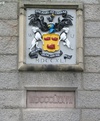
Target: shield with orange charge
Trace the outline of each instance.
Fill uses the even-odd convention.
[[[53,52],[58,51],[60,49],[59,42],[59,38],[60,38],[58,34],[43,34],[43,49],[44,51]]]

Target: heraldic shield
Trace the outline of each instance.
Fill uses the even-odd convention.
[[[52,33],[54,34],[43,34],[42,38],[43,36],[43,49],[44,51],[53,52],[58,51],[60,49],[59,42],[60,36],[57,34],[56,34]]]

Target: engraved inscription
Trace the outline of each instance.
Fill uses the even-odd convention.
[[[74,106],[74,92],[52,92],[48,91],[50,92],[42,91],[43,92],[39,91],[27,91],[27,107],[32,108],[70,108],[68,107],[73,108]]]

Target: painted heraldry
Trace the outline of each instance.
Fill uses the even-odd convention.
[[[19,27],[19,64],[18,66],[19,70],[33,70],[37,71],[42,70],[57,70],[61,71],[66,70],[74,70],[83,71],[83,20],[83,11],[82,13],[83,5],[81,4],[68,3],[66,4],[53,4],[49,3],[45,5],[46,4],[26,4],[22,3],[20,8]]]
[[[56,63],[56,60],[59,59],[59,63],[64,62],[62,61],[66,62],[67,58],[69,60],[74,57],[73,56],[71,53],[71,52],[76,48],[72,47],[72,45],[69,38],[68,39],[68,35],[70,31],[70,27],[73,26],[73,16],[69,14],[67,10],[58,10],[52,9],[54,10],[48,9],[42,9],[44,10],[39,9],[35,9],[33,14],[28,15],[28,24],[31,28],[31,34],[28,34],[32,36],[30,43],[28,47],[29,50],[28,51],[29,58],[34,61],[35,60],[43,62],[49,61],[50,62],[51,60]],[[70,38],[75,36],[74,34],[70,34],[71,37]],[[70,53],[68,51],[66,50],[70,50]],[[65,49],[62,49],[63,48]]]

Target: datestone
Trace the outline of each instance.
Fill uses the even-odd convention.
[[[48,91],[49,92],[45,91],[40,92],[42,91],[27,91],[27,98],[26,96],[27,102],[27,107],[30,108],[74,108],[74,92],[56,92],[56,91],[54,92],[50,91],[52,92]]]

